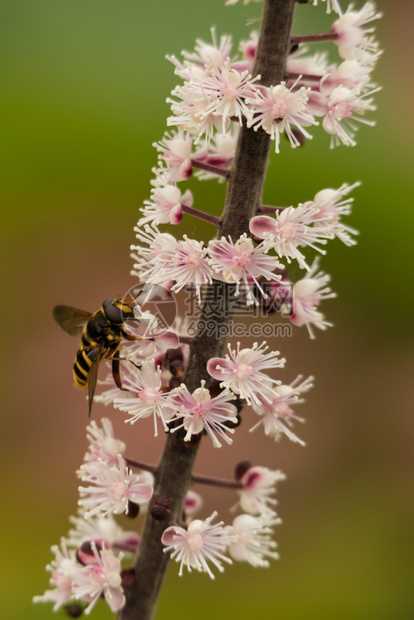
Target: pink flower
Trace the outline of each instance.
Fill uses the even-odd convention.
[[[312,203],[308,202],[297,207],[288,207],[275,214],[275,218],[264,216],[257,216],[251,219],[249,226],[253,235],[266,239],[280,257],[285,257],[289,263],[292,258],[297,260],[301,268],[310,269],[306,262],[303,254],[299,251],[297,247],[309,246],[323,254],[326,253],[318,245],[326,244],[328,239],[332,239],[334,235],[326,225],[318,227],[318,210]]]
[[[192,147],[192,139],[189,134],[185,134],[181,129],[173,133],[166,133],[161,141],[152,145],[160,152],[159,159],[164,162],[167,168],[169,177],[169,183],[176,183],[190,178],[192,171],[191,157]]]
[[[276,483],[285,480],[286,476],[279,470],[274,471],[262,466],[256,466],[248,469],[242,477],[240,481],[243,486],[243,490],[239,491],[241,508],[248,513],[254,515],[261,515],[273,517],[274,513],[272,506],[277,504],[276,499],[272,497],[276,490]]]
[[[183,441],[189,441],[193,435],[198,434],[204,431],[209,435],[215,447],[222,447],[217,435],[229,444],[233,441],[228,437],[228,433],[233,433],[234,429],[228,427],[228,423],[237,423],[237,409],[230,401],[236,398],[230,391],[225,391],[215,397],[211,397],[209,390],[205,388],[205,381],[201,381],[201,387],[190,393],[184,383],[172,392],[168,401],[168,407],[177,415],[169,421],[182,420],[182,424],[170,430],[174,432],[180,428],[184,428],[187,432]]]
[[[124,392],[114,399],[114,407],[128,413],[131,417],[125,421],[133,424],[140,419],[152,416],[154,421],[154,436],[158,436],[158,430],[157,421],[160,419],[166,432],[168,429],[166,422],[169,416],[166,409],[167,400],[167,395],[164,391],[162,385],[162,369],[154,367],[154,361],[148,361],[138,367],[133,364],[129,364],[129,372],[123,380],[123,388],[129,392]]]
[[[368,121],[362,117],[366,111],[372,111],[377,108],[372,104],[373,99],[365,99],[370,95],[379,90],[379,88],[374,89],[366,93],[361,95],[359,86],[350,89],[343,86],[338,86],[332,90],[325,100],[324,109],[324,117],[322,123],[323,128],[331,137],[330,148],[333,148],[341,143],[347,146],[355,146],[356,143],[354,139],[356,127],[355,123],[357,122],[371,126],[375,125],[375,121]]]
[[[190,573],[192,569],[207,573],[211,579],[215,578],[207,562],[211,563],[221,572],[225,571],[221,562],[233,563],[224,554],[229,544],[235,540],[235,536],[225,530],[222,522],[210,525],[218,513],[213,513],[206,521],[196,520],[190,522],[187,529],[177,526],[168,527],[163,534],[161,540],[166,547],[163,551],[168,552],[172,551],[171,558],[180,563],[179,575],[182,576],[184,565]]]
[[[55,559],[45,568],[51,573],[50,584],[55,588],[52,590],[47,590],[43,595],[32,598],[34,603],[54,602],[53,611],[57,611],[73,599],[73,584],[79,574],[81,568],[76,559],[75,550],[68,550],[67,541],[62,537],[61,547],[56,545],[52,546],[51,551],[55,554]]]
[[[266,294],[260,284],[259,279],[264,278],[268,280],[280,280],[281,276],[273,271],[282,268],[276,257],[266,255],[269,249],[269,244],[265,242],[254,247],[252,239],[245,233],[234,243],[231,238],[223,237],[219,240],[213,240],[209,242],[208,251],[210,258],[210,263],[215,273],[214,278],[229,283],[237,283],[236,296],[240,290],[240,283],[243,283],[246,294],[246,301],[247,305],[259,304],[254,295],[253,289],[254,285],[265,298]]]
[[[91,545],[94,555],[94,562],[83,567],[78,573],[75,581],[73,585],[73,592],[76,599],[89,601],[89,604],[85,611],[88,615],[98,599],[103,595],[107,603],[112,611],[117,611],[123,607],[125,602],[125,598],[121,583],[121,560],[124,554],[120,553],[117,557],[111,550],[109,550],[104,547],[98,551],[96,545],[93,541]]]
[[[137,224],[142,225],[152,222],[158,225],[167,223],[172,224],[180,224],[182,217],[182,206],[192,207],[193,201],[192,193],[188,190],[182,195],[179,189],[173,185],[168,185],[164,187],[157,187],[152,190],[151,200],[144,201],[145,208],[141,209],[143,216]]]
[[[200,81],[200,88],[209,95],[213,95],[210,102],[200,115],[202,118],[210,115],[219,116],[222,120],[221,133],[225,134],[228,130],[227,121],[233,118],[237,118],[241,126],[243,118],[252,119],[252,112],[244,100],[255,96],[254,82],[257,81],[258,77],[254,78],[246,71],[240,72],[231,67],[230,59],[227,59],[221,67],[208,66],[206,77]]]
[[[139,504],[148,503],[153,493],[153,476],[147,472],[141,472],[135,475],[127,466],[120,454],[118,460],[118,465],[110,467],[104,462],[86,463],[81,466],[80,471],[82,480],[93,485],[88,487],[79,487],[80,495],[79,506],[84,510],[85,518],[99,514],[105,515],[111,513],[117,514],[128,513],[128,502]]]
[[[167,119],[167,126],[176,126],[195,137],[194,144],[197,144],[202,136],[208,142],[212,139],[215,129],[222,131],[224,122],[222,117],[207,111],[208,107],[216,102],[216,97],[214,93],[202,89],[198,82],[185,82],[183,86],[178,86],[172,91],[172,95],[176,97],[178,101],[168,98],[166,102],[171,104],[171,111],[175,114]],[[231,122],[229,118],[224,126],[225,132],[229,131]]]
[[[271,368],[282,368],[286,360],[277,358],[278,351],[266,352],[268,348],[264,341],[260,346],[256,343],[250,348],[240,349],[240,343],[237,343],[237,349],[232,351],[230,343],[228,347],[229,353],[225,358],[211,358],[207,365],[207,370],[212,377],[220,382],[220,386],[230,389],[246,401],[249,405],[253,402],[257,404],[261,404],[260,395],[269,403],[274,397],[274,391],[273,386],[281,383],[262,372]]]
[[[364,28],[364,26],[382,17],[382,13],[376,12],[376,8],[374,2],[367,2],[359,11],[355,11],[353,4],[349,5],[347,11],[336,20],[332,26],[332,31],[338,35],[338,50],[341,57],[345,59],[354,58],[358,58],[359,50],[363,49],[372,43],[372,39],[371,35],[374,29],[372,28]]]
[[[138,246],[133,246],[144,259],[142,263],[136,264],[140,278],[151,284],[160,284],[169,288],[173,291],[178,292],[187,285],[194,285],[199,297],[201,296],[201,286],[211,282],[212,270],[207,257],[207,250],[204,246],[203,242],[191,239],[184,235],[183,240],[177,241],[172,235],[166,234],[154,233],[154,240],[150,239],[153,232],[147,225],[143,235],[137,227],[137,238],[150,244],[149,249],[143,249]]]
[[[347,194],[361,184],[357,182],[352,185],[344,184],[339,188],[335,190],[330,188],[318,192],[311,203],[315,209],[317,214],[318,225],[326,228],[346,245],[351,246],[356,244],[356,241],[350,236],[358,234],[358,231],[346,225],[341,222],[341,216],[350,214],[353,198],[344,199]]]
[[[85,543],[89,543],[93,541],[100,547],[104,546],[108,549],[117,549],[129,553],[135,553],[138,547],[140,538],[137,532],[133,531],[124,531],[110,514],[105,517],[99,516],[91,517],[87,520],[81,517],[70,517],[70,521],[74,525],[74,529],[70,529],[67,544],[78,549]]]
[[[261,127],[275,142],[275,151],[279,154],[280,135],[285,132],[293,148],[300,146],[300,142],[292,130],[292,126],[310,140],[312,137],[303,127],[318,124],[307,110],[306,106],[308,99],[308,89],[302,87],[297,90],[293,90],[297,82],[288,89],[284,81],[280,84],[273,87],[266,87],[260,86],[256,87],[256,96],[247,99],[253,113],[253,119],[248,121],[247,125],[257,131]]]
[[[316,258],[310,270],[303,279],[295,283],[293,289],[293,313],[289,320],[295,325],[299,326],[306,325],[310,336],[313,340],[314,336],[313,325],[323,330],[333,325],[326,321],[323,314],[318,311],[317,308],[322,300],[332,298],[336,296],[327,285],[331,277],[322,272],[316,273],[319,267],[319,262]]]
[[[259,395],[260,404],[252,403],[252,408],[260,417],[260,421],[255,424],[250,430],[251,432],[259,426],[263,425],[265,434],[272,437],[276,440],[280,439],[281,434],[285,434],[291,441],[304,445],[304,442],[295,435],[289,428],[294,420],[303,421],[294,414],[292,406],[305,402],[299,397],[302,393],[307,391],[312,387],[313,376],[303,381],[300,375],[289,385],[279,385],[274,388],[274,397],[270,403]]]
[[[207,144],[205,149],[200,151],[199,155],[195,155],[195,159],[203,163],[206,163],[225,170],[230,170],[232,162],[234,158],[239,130],[238,124],[233,124],[229,132],[225,134],[215,134],[211,142]],[[222,176],[219,176],[211,172],[203,170],[199,170],[194,174],[199,180],[217,179],[219,182],[224,180]]]
[[[90,443],[88,451],[83,459],[88,462],[97,462],[98,460],[106,462],[109,467],[118,463],[118,455],[125,452],[126,446],[124,442],[115,438],[111,421],[106,418],[101,418],[102,430],[93,419],[87,427],[87,437]]]
[[[183,51],[182,54],[185,59],[185,65],[188,66],[192,64],[198,65],[202,67],[206,65],[213,65],[220,68],[229,57],[231,52],[232,44],[231,36],[227,35],[221,35],[219,43],[217,40],[215,28],[211,28],[212,44],[207,43],[200,39],[196,40],[195,52],[191,53]]]

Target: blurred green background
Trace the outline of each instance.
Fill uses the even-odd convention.
[[[77,484],[75,473],[86,449],[85,428],[87,409],[83,393],[72,389],[71,367],[77,343],[65,335],[52,321],[51,308],[59,302],[94,311],[104,298],[120,294],[131,286],[129,249],[140,205],[150,192],[151,168],[157,160],[151,144],[163,135],[168,108],[165,100],[176,81],[165,54],[193,48],[196,36],[208,40],[211,24],[221,33],[233,33],[236,41],[249,35],[246,20],[259,17],[260,4],[225,8],[223,0],[207,2],[141,2],[129,0],[0,0],[1,95],[2,320],[2,509],[1,614],[5,619],[52,618],[51,606],[30,604],[33,595],[45,592],[49,576],[43,568],[51,558],[49,548],[68,532],[68,515],[76,512]],[[291,151],[286,143],[270,165],[265,192],[266,203],[292,204],[311,199],[317,190],[361,180],[350,224],[361,230],[358,247],[349,249],[334,241],[321,265],[330,274],[339,299],[325,302],[323,309],[336,326],[310,342],[304,329],[274,344],[288,360],[283,378],[290,381],[299,373],[316,375],[316,384],[299,413],[308,421],[296,431],[308,443],[305,449],[284,439],[279,444],[241,428],[232,447],[216,451],[204,444],[196,467],[200,473],[230,476],[235,462],[245,459],[285,471],[289,479],[279,488],[279,513],[284,522],[277,532],[281,560],[265,571],[237,564],[212,583],[206,575],[177,576],[176,565],[169,571],[158,610],[157,619],[216,618],[307,620],[408,620],[414,617],[413,556],[413,333],[412,236],[413,122],[412,109],[413,5],[409,0],[376,3],[386,14],[376,30],[385,52],[375,77],[385,89],[377,95],[377,127],[360,129],[357,148],[328,149],[329,138],[320,132],[301,150]],[[126,429],[122,417],[95,405],[94,418],[111,414],[119,434],[129,443],[128,455],[155,463],[162,449],[162,438],[152,439],[150,421]],[[296,32],[318,32],[329,28],[323,7],[298,6]],[[191,183],[197,207],[220,213],[225,186]],[[217,506],[224,521],[235,498],[210,490],[206,495],[205,517]],[[186,218],[180,232],[207,237],[211,232]],[[111,618],[103,603],[93,611],[96,618]]]

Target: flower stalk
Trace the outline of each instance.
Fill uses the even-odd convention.
[[[119,613],[118,620],[149,620],[153,617],[159,592],[168,562],[168,556],[164,553],[161,538],[163,532],[169,525],[180,521],[184,498],[192,480],[192,471],[199,445],[199,440],[188,445],[183,442],[184,431],[178,431],[167,436],[164,452],[156,472],[157,484],[155,494],[169,497],[174,504],[167,521],[157,521],[148,515],[134,567],[136,577],[126,596],[126,605]],[[231,236],[234,240],[249,231],[249,222],[260,206],[269,150],[270,136],[263,131],[253,131],[244,125],[241,129],[234,160],[229,179],[225,205],[219,228],[219,236]],[[269,86],[279,83],[284,78],[287,56],[289,52],[295,0],[266,0],[265,2],[253,75],[261,75],[260,83]],[[187,373],[183,378],[190,392],[200,385],[200,381],[209,379],[206,367],[209,359],[220,356],[224,348],[225,340],[203,334],[192,343]],[[223,289],[221,283],[216,282],[211,285],[213,292],[209,291],[209,298],[220,299]],[[229,322],[232,317],[228,315],[217,320]],[[203,311],[200,320],[206,319]]]

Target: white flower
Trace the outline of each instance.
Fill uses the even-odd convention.
[[[255,304],[260,305],[254,294],[254,285],[265,299],[266,295],[258,279],[263,278],[267,280],[280,280],[282,276],[273,271],[282,267],[275,256],[267,256],[270,243],[264,242],[255,247],[251,238],[245,233],[234,243],[230,236],[228,240],[224,237],[218,240],[209,241],[208,250],[210,258],[210,263],[215,273],[214,278],[229,283],[236,283],[236,297],[239,293],[240,283],[244,284],[247,305]]]
[[[338,35],[338,50],[341,57],[345,59],[352,58],[358,58],[359,50],[371,45],[373,28],[365,28],[366,25],[382,17],[382,13],[376,12],[376,8],[374,2],[368,2],[358,11],[354,11],[354,5],[350,4],[346,12],[335,21],[332,26],[332,31]],[[373,50],[375,54],[375,44]]]
[[[279,555],[274,550],[277,546],[276,542],[272,540],[270,536],[273,532],[271,528],[272,526],[280,523],[280,520],[274,516],[264,517],[255,517],[249,514],[240,514],[234,520],[232,526],[229,527],[228,531],[236,536],[236,540],[229,545],[229,553],[232,558],[237,561],[245,561],[255,567],[269,567],[269,561],[264,558],[278,559]]]
[[[300,439],[291,431],[289,427],[294,420],[304,421],[295,415],[292,409],[293,405],[301,404],[305,401],[300,398],[301,393],[308,391],[313,385],[313,376],[302,381],[302,376],[300,375],[289,385],[279,385],[274,388],[274,399],[269,403],[259,395],[260,404],[252,403],[252,408],[262,418],[250,430],[251,432],[259,426],[263,425],[265,434],[272,437],[276,440],[280,439],[281,434],[285,434],[291,441],[304,445],[304,442]]]
[[[97,462],[98,460],[106,462],[109,467],[118,463],[118,455],[125,453],[126,447],[124,442],[115,438],[111,421],[106,418],[102,418],[101,421],[102,428],[99,428],[96,422],[92,420],[87,427],[87,437],[90,443],[88,450],[83,459],[87,462]]]
[[[184,384],[172,391],[167,405],[177,415],[169,421],[182,420],[182,424],[170,430],[174,432],[180,428],[184,428],[187,432],[183,441],[189,441],[193,435],[198,434],[204,431],[209,435],[215,447],[221,447],[218,436],[229,444],[233,441],[228,437],[228,433],[234,433],[234,429],[228,427],[229,423],[237,424],[237,409],[230,401],[235,399],[235,395],[228,391],[224,391],[217,396],[212,398],[208,389],[205,388],[205,381],[201,381],[201,387],[190,393]]]
[[[105,462],[101,461],[92,464],[86,463],[79,468],[83,482],[89,482],[94,486],[84,487],[79,487],[80,496],[79,505],[84,511],[85,518],[100,514],[105,515],[111,513],[117,514],[128,513],[128,502],[142,504],[149,501],[153,493],[153,476],[147,472],[140,472],[140,474],[133,474],[119,454],[118,459],[118,466],[109,467]]]
[[[79,574],[81,568],[76,559],[75,550],[68,550],[66,539],[62,538],[60,547],[56,545],[52,546],[51,551],[55,554],[55,558],[45,569],[51,573],[50,584],[55,588],[52,590],[47,590],[43,595],[32,598],[34,603],[40,603],[50,602],[54,603],[53,611],[57,611],[73,599],[73,583]]]
[[[177,293],[187,285],[195,285],[199,299],[201,294],[201,286],[211,282],[212,270],[207,258],[207,251],[202,242],[184,236],[183,240],[178,241],[169,234],[154,233],[154,239],[151,244],[149,250],[135,247],[139,254],[146,258],[146,264],[138,265],[141,271],[141,277],[149,282],[161,284],[166,287],[171,281],[169,288]],[[146,237],[150,240],[152,234],[150,228],[145,226],[146,236],[137,230],[137,237],[143,241]]]
[[[350,198],[344,199],[347,194],[361,184],[357,182],[352,185],[344,184],[336,190],[328,188],[317,193],[311,203],[316,210],[318,225],[326,228],[346,245],[351,246],[357,243],[351,236],[358,234],[358,231],[342,223],[341,218],[344,215],[349,215],[351,212],[351,206],[354,199]]]
[[[141,226],[151,222],[157,224],[180,224],[182,217],[182,213],[183,207],[192,207],[193,203],[192,193],[188,190],[182,195],[180,190],[174,185],[169,184],[163,187],[157,187],[152,190],[150,200],[144,201],[145,206],[142,210],[143,216],[137,224]]]
[[[372,104],[373,100],[365,98],[379,90],[379,87],[361,95],[359,87],[349,88],[342,86],[338,86],[332,90],[326,100],[322,127],[331,137],[330,148],[333,148],[341,143],[347,146],[356,146],[354,138],[356,129],[356,122],[371,126],[375,125],[375,121],[369,121],[361,117],[368,111],[372,111],[377,108]]]
[[[323,86],[328,85],[333,87],[338,86],[344,86],[348,88],[358,88],[360,92],[366,91],[368,87],[372,86],[370,81],[373,68],[373,66],[364,64],[357,60],[348,59],[344,61],[331,72],[327,72],[328,74],[325,81],[323,82]]]
[[[212,139],[215,128],[223,134],[227,133],[230,129],[232,119],[237,118],[241,126],[243,118],[252,119],[252,112],[246,102],[249,97],[255,97],[255,83],[259,78],[254,78],[246,71],[241,72],[232,66],[230,58],[216,64],[206,63],[202,70],[195,66],[181,65],[173,56],[170,60],[177,66],[176,72],[185,80],[183,86],[178,86],[172,91],[172,95],[178,98],[179,101],[167,99],[175,116],[171,117],[167,120],[168,125],[176,125],[192,134],[197,136],[196,143],[203,134],[207,143]]]
[[[250,468],[245,472],[240,481],[244,488],[239,492],[241,509],[252,515],[263,515],[267,517],[274,517],[273,506],[277,503],[276,499],[272,496],[276,490],[276,483],[287,478],[280,470],[273,471],[265,467],[260,466],[256,466]]]
[[[138,254],[132,256],[140,262],[134,263],[134,275],[138,275],[140,281],[146,284],[150,279],[152,263],[162,251],[164,246],[168,243],[175,242],[175,237],[167,233],[161,233],[155,224],[151,226],[147,225],[143,227],[138,226],[134,227],[137,239],[143,244],[149,247],[144,247],[141,245],[133,245],[129,248]]]
[[[292,296],[293,302],[293,314],[289,317],[291,322],[295,325],[299,326],[306,325],[310,336],[313,340],[314,336],[313,325],[320,329],[324,330],[333,325],[326,321],[323,314],[318,311],[317,309],[321,301],[325,299],[333,298],[337,295],[331,291],[330,287],[326,286],[330,280],[330,276],[322,272],[316,273],[319,267],[319,260],[315,259],[310,270],[305,277],[294,284]]]
[[[196,137],[193,144],[197,144],[202,135],[208,143],[211,140],[215,129],[221,131],[223,128],[223,120],[221,116],[215,115],[207,112],[208,106],[216,101],[214,93],[203,90],[198,83],[189,82],[185,82],[183,86],[178,86],[172,91],[172,95],[177,97],[178,101],[168,98],[166,102],[171,104],[171,109],[174,115],[167,119],[167,126],[176,126]],[[230,128],[230,119],[225,128],[226,133]]]
[[[217,40],[215,28],[211,28],[212,44],[207,43],[200,39],[196,40],[195,52],[191,53],[183,51],[182,54],[185,59],[185,67],[194,64],[204,67],[206,65],[212,65],[218,67],[222,66],[225,61],[229,58],[231,52],[232,42],[231,36],[227,35],[221,35],[219,43]]]
[[[139,543],[139,537],[137,533],[133,531],[125,531],[115,520],[110,514],[104,517],[97,515],[86,520],[82,517],[70,517],[70,521],[75,527],[69,531],[69,535],[67,541],[68,546],[79,548],[85,543],[94,541],[98,545],[102,547],[104,544],[107,549],[114,548],[131,553],[135,552]]]
[[[279,351],[266,352],[268,348],[265,341],[260,346],[256,343],[250,348],[240,349],[240,343],[237,343],[237,349],[233,351],[228,343],[229,354],[222,358],[211,358],[207,364],[207,370],[213,378],[221,382],[220,386],[230,389],[246,401],[249,405],[253,402],[260,405],[259,393],[267,402],[271,402],[274,397],[274,386],[281,382],[271,378],[262,372],[264,370],[283,367],[285,362],[284,358],[278,359]]]
[[[168,429],[166,422],[166,401],[167,395],[164,391],[162,385],[162,369],[154,367],[154,363],[151,361],[144,362],[140,368],[132,364],[130,366],[130,373],[123,378],[123,388],[129,391],[123,397],[119,396],[114,400],[114,407],[128,413],[131,417],[125,421],[133,424],[139,419],[152,416],[154,421],[154,436],[158,435],[157,421],[160,419],[166,432]]]
[[[300,267],[309,270],[310,268],[306,262],[304,255],[297,248],[308,246],[323,254],[326,252],[317,246],[327,243],[327,239],[334,239],[334,234],[327,225],[319,226],[319,215],[318,210],[313,203],[309,202],[304,204],[299,204],[296,208],[288,207],[275,214],[275,218],[264,216],[256,216],[251,219],[249,224],[250,230],[255,237],[266,239],[280,257],[285,257],[290,264],[292,258],[297,260]]]
[[[210,115],[221,117],[222,121],[221,133],[224,134],[228,131],[228,121],[236,117],[242,126],[243,117],[249,120],[252,118],[252,113],[245,101],[247,98],[255,96],[254,82],[258,80],[258,75],[254,78],[246,71],[240,72],[232,68],[230,59],[227,59],[220,68],[212,66],[207,68],[207,76],[200,82],[200,86],[204,92],[213,96],[210,102],[200,115],[201,119]]]
[[[190,573],[193,568],[198,571],[207,573],[211,579],[215,578],[209,566],[209,562],[215,566],[220,572],[224,571],[222,562],[232,563],[230,559],[224,554],[229,544],[234,541],[235,537],[223,528],[223,522],[210,525],[218,513],[214,512],[210,517],[203,521],[195,520],[190,522],[187,529],[177,526],[167,527],[162,536],[161,541],[166,547],[163,551],[168,552],[172,551],[171,558],[180,563],[179,575],[181,576],[184,566]]]
[[[96,602],[103,594],[107,603],[112,611],[117,611],[123,607],[125,602],[125,598],[121,584],[121,560],[124,554],[120,553],[118,557],[111,551],[104,547],[98,551],[96,544],[92,542],[91,547],[95,558],[95,562],[83,567],[77,574],[76,580],[73,585],[73,590],[75,598],[89,602],[88,606],[85,610],[85,614],[89,614]]]
[[[159,159],[167,165],[168,175],[168,183],[174,183],[188,179],[192,173],[191,155],[192,149],[192,139],[189,134],[185,134],[181,129],[172,133],[166,132],[163,138],[159,142],[152,145],[160,152]]]
[[[307,110],[306,106],[308,99],[308,88],[302,87],[297,90],[292,90],[296,87],[297,81],[288,89],[285,82],[273,87],[266,87],[260,86],[256,87],[256,96],[247,99],[254,115],[252,120],[248,120],[247,125],[257,131],[261,127],[275,142],[275,151],[279,154],[280,135],[285,131],[293,149],[301,144],[293,131],[292,126],[308,139],[313,138],[303,127],[318,124]]]
[[[234,158],[239,131],[239,125],[233,124],[229,132],[222,134],[218,133],[214,135],[212,141],[193,158],[202,163],[206,163],[226,171],[230,170]],[[223,176],[218,175],[213,172],[207,171],[200,169],[195,172],[195,176],[201,180],[217,179],[220,182],[224,181]]]

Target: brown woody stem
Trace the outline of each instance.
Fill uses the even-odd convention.
[[[228,179],[230,172],[228,171],[208,163],[202,162],[195,159],[191,159],[191,163],[193,167],[209,172],[215,175],[225,177],[223,178]]]
[[[160,589],[168,562],[168,557],[163,551],[161,536],[165,528],[180,521],[185,496],[192,480],[192,471],[200,441],[183,442],[185,431],[181,429],[167,436],[164,452],[155,474],[157,482],[155,494],[169,498],[172,502],[169,518],[164,521],[157,521],[148,514],[134,566],[136,577],[127,593],[126,605],[119,614],[119,620],[149,620],[153,617]],[[267,163],[270,138],[268,134],[261,130],[256,132],[243,126],[240,133],[233,165],[229,177],[226,200],[219,228],[219,234],[236,240],[244,233],[249,233],[249,221],[255,214],[260,205]],[[284,79],[287,55],[291,45],[291,29],[295,4],[295,0],[265,0],[257,51],[253,74],[260,74],[262,84],[268,86],[277,85]],[[200,386],[201,379],[209,380],[206,367],[207,361],[212,357],[221,356],[226,340],[220,336],[219,325],[230,321],[232,317],[221,312],[216,319],[218,326],[216,337],[201,332],[192,342],[185,380],[188,390],[193,391]],[[223,291],[223,283],[215,281],[208,292],[208,300],[215,299],[218,306],[228,291]],[[207,309],[202,311],[200,320],[206,322]],[[231,292],[232,285],[224,285]]]

